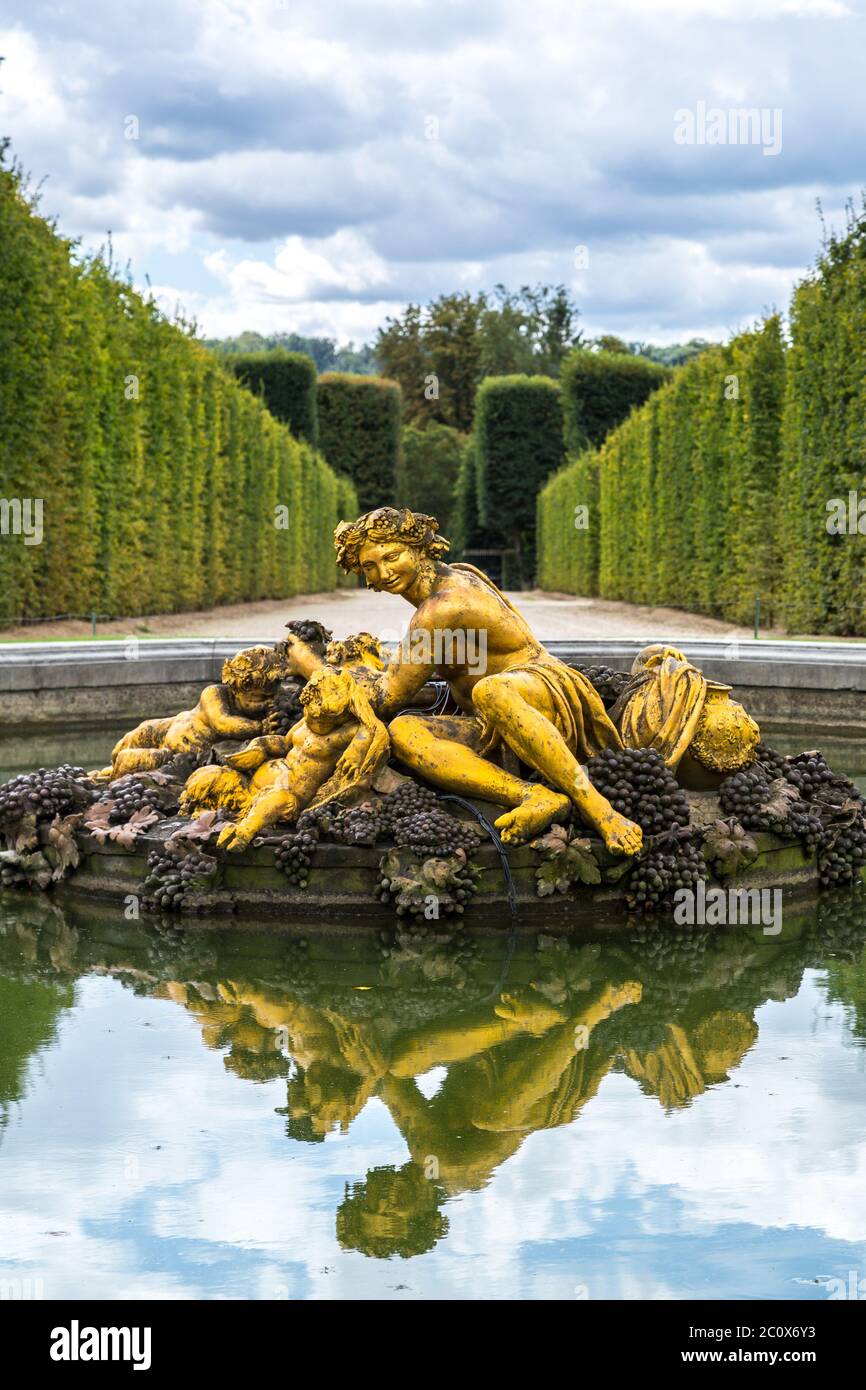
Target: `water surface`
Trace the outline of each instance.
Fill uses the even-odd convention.
[[[675,941],[631,928],[599,941],[522,937],[506,969],[506,939],[381,939],[377,930],[341,935],[190,932],[167,920],[127,922],[120,908],[60,906],[48,896],[0,894],[0,1279],[6,1292],[35,1290],[50,1298],[738,1298],[822,1299],[866,1275],[866,909],[859,895],[788,906],[780,938],[739,930]],[[847,763],[859,771],[862,747]]]

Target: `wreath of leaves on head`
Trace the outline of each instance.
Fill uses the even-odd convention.
[[[381,507],[362,516],[354,522],[341,522],[335,530],[334,539],[338,564],[347,572],[360,572],[359,550],[366,541],[403,543],[432,560],[442,559],[450,549],[450,543],[438,534],[438,521],[433,517],[406,509]]]

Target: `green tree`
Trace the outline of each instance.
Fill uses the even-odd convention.
[[[530,585],[535,572],[535,535],[537,494],[544,481],[562,467],[565,457],[560,386],[556,381],[543,377],[511,376],[487,379],[479,389],[474,430],[478,518],[482,527],[496,529],[516,552],[521,584]]]
[[[435,516],[439,520],[441,532],[450,538],[450,526],[458,473],[466,437],[450,427],[434,421],[422,429],[415,425],[405,425],[402,434],[402,455],[398,471],[397,504]]]

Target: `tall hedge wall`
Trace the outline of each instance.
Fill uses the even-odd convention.
[[[594,593],[630,600],[673,604],[743,623],[751,621],[756,596],[761,598],[763,618],[798,633],[866,634],[866,213],[852,213],[844,235],[830,237],[812,273],[794,290],[787,346],[777,317],[692,361],[609,436],[594,455],[599,475],[597,580],[591,572],[592,548],[575,557],[584,539],[570,529],[573,507],[587,492],[583,458],[572,463],[549,483],[539,499],[540,572],[547,587]]]
[[[580,349],[571,353],[563,364],[561,379],[565,442],[568,453],[576,455],[588,447],[600,445],[607,434],[627,417],[632,408],[640,405],[671,376],[670,369],[646,358],[625,353]]]
[[[481,527],[497,530],[516,551],[522,584],[534,581],[536,501],[539,488],[564,462],[561,392],[558,382],[546,377],[514,375],[486,378],[477,391],[473,431],[478,517]]]
[[[866,219],[863,213],[852,217],[846,236],[831,238],[813,273],[795,290],[790,317],[792,345],[789,354],[782,452],[782,482],[779,501],[780,544],[785,560],[782,587],[782,612],[788,627],[802,631],[864,635],[866,626],[866,516],[855,515],[860,502],[866,510]],[[827,530],[833,500],[844,503],[848,518],[839,534]],[[849,493],[855,493],[854,508],[849,507]]]
[[[320,450],[329,463],[352,480],[357,492],[359,509],[363,512],[384,505],[393,505],[397,494],[401,436],[401,392],[398,383],[386,379],[342,373],[326,373],[318,378],[317,395]]]
[[[539,540],[537,559],[537,580],[541,588],[591,596],[598,594],[599,534],[598,494],[599,488],[599,460],[596,451],[586,450],[552,478],[538,495],[537,533]]]
[[[256,395],[260,395],[271,414],[288,426],[295,438],[305,440],[315,446],[318,440],[316,383],[318,374],[313,359],[306,354],[279,349],[229,357],[227,363],[242,382]]]
[[[172,324],[100,260],[78,261],[66,241],[34,209],[15,170],[3,165],[0,176],[0,501],[6,504],[0,544],[0,620],[94,611],[121,616],[188,608],[331,588],[337,579],[331,535],[339,513],[356,513],[356,499],[320,456],[293,436],[186,331]],[[13,504],[28,500],[43,503],[42,543],[30,545],[14,529]]]
[[[756,595],[762,597],[765,620],[779,612],[780,541],[775,523],[779,478],[780,437],[785,380],[785,352],[778,317],[771,317],[758,329],[692,360],[605,439],[599,450],[584,452],[546,485],[538,500],[539,574],[544,587],[643,603],[668,604],[744,623],[751,621]],[[589,506],[589,527],[575,528],[575,507]]]

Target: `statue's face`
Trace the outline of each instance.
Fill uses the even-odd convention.
[[[359,550],[359,565],[368,587],[381,591],[402,594],[412,587],[419,574],[419,559],[415,551],[398,541],[386,542],[376,542],[367,540]]]

